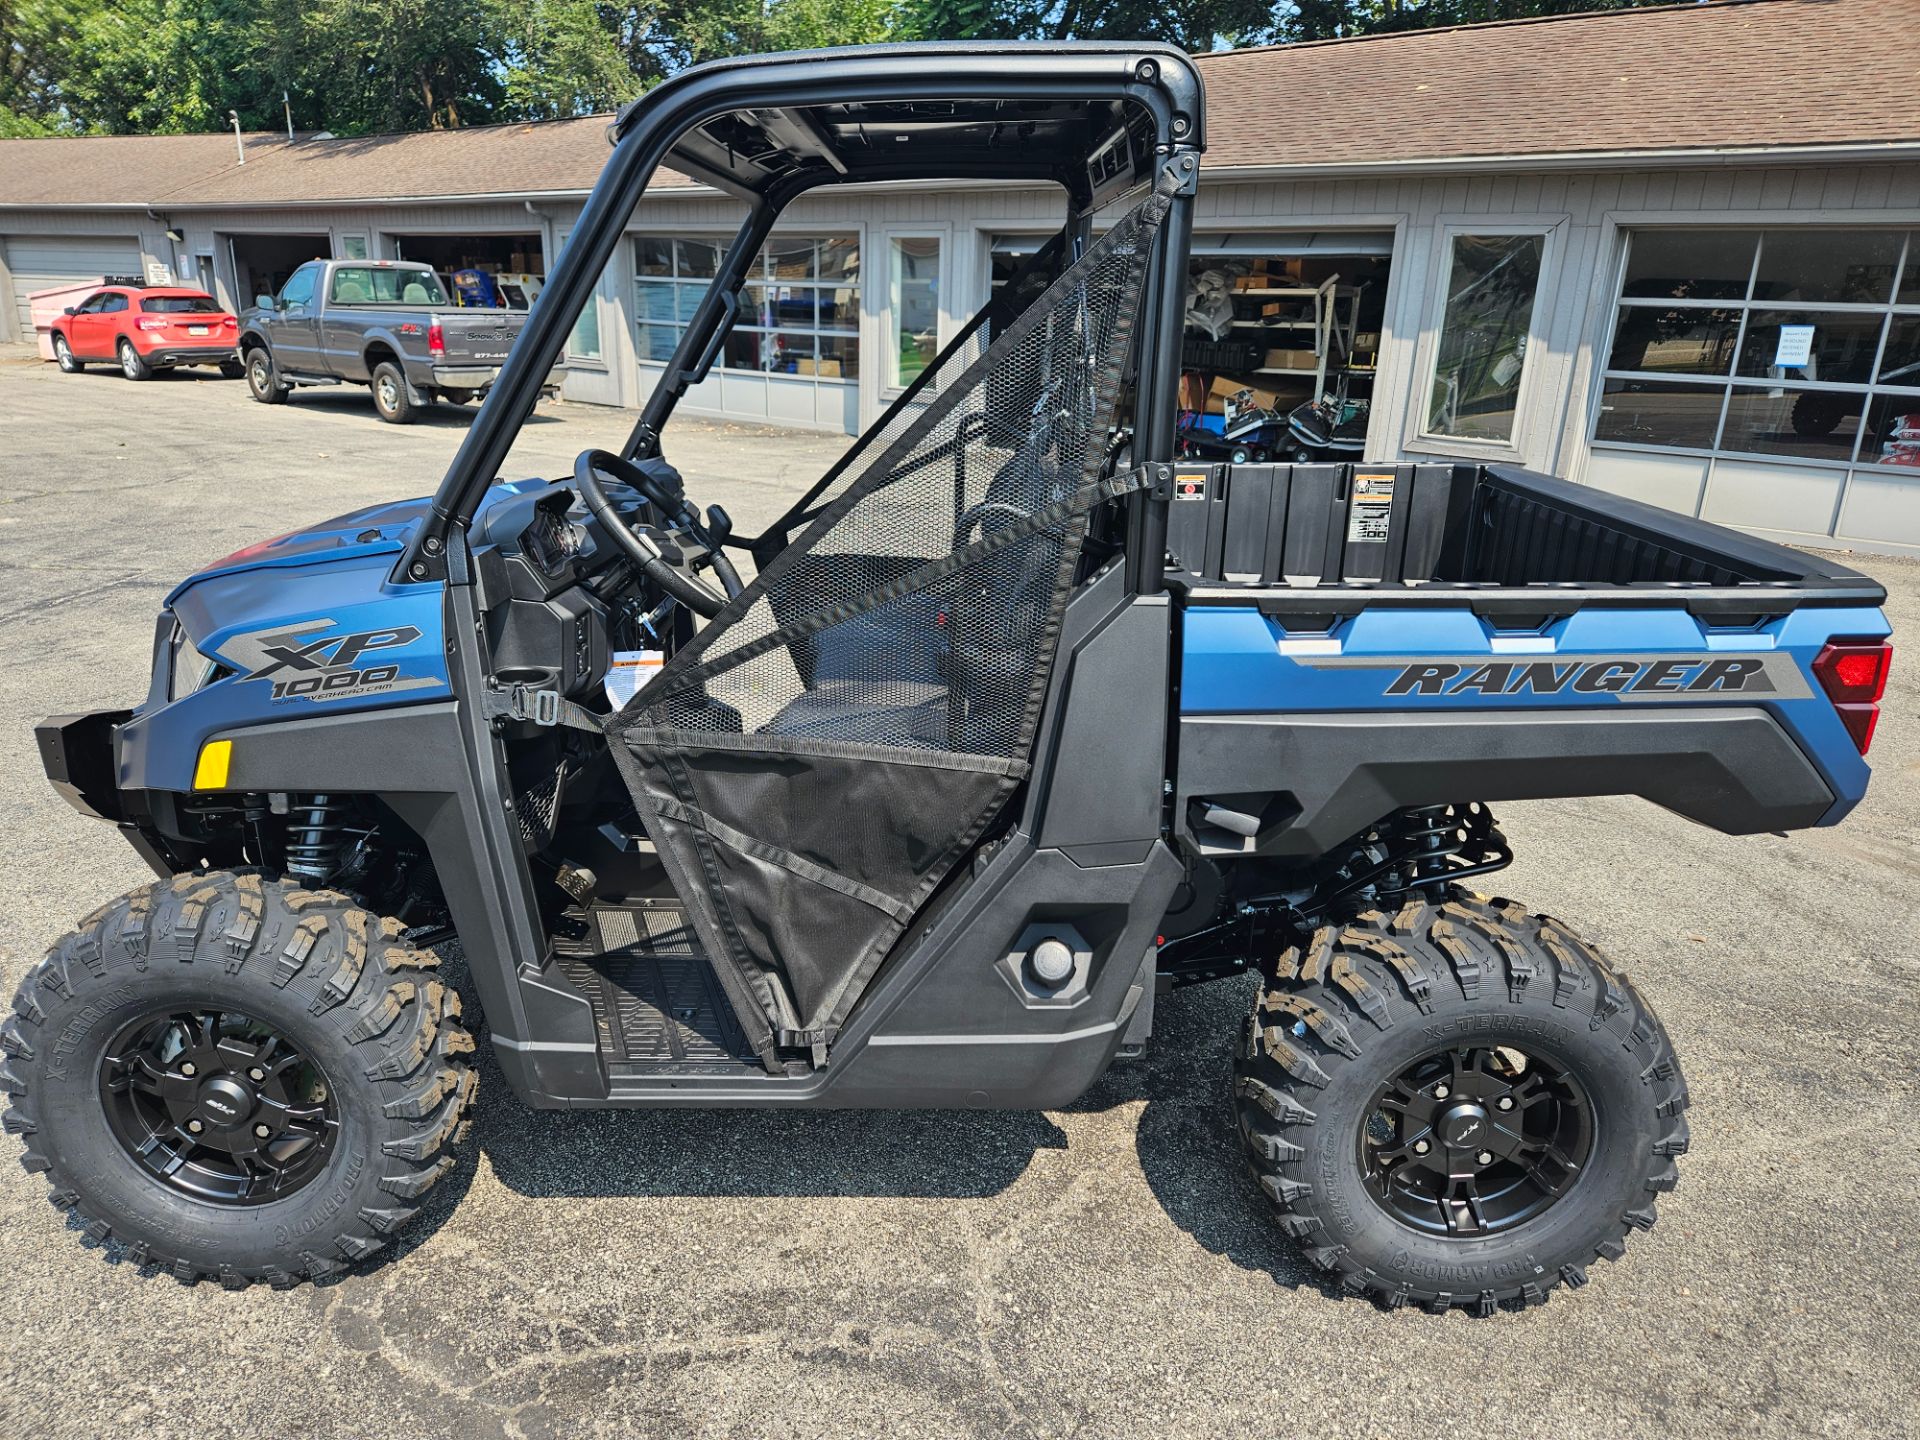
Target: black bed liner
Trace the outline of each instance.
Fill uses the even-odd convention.
[[[1749,624],[1808,605],[1880,605],[1886,592],[1875,580],[1829,560],[1673,512],[1512,466],[1405,464],[1177,465],[1169,525],[1170,582],[1190,605],[1252,605],[1276,617],[1342,617],[1372,606],[1466,606],[1485,618],[1528,619],[1590,607],[1676,607],[1723,625]]]

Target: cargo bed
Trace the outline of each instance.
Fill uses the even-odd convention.
[[[1177,465],[1169,521],[1170,581],[1192,605],[1257,605],[1264,613],[1347,615],[1371,605],[1463,605],[1488,618],[1567,612],[1591,606],[1678,607],[1720,625],[1748,623],[1810,605],[1877,606],[1886,596],[1876,581],[1834,562],[1676,513],[1512,466],[1456,464],[1181,465]]]

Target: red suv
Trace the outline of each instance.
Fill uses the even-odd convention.
[[[244,373],[236,355],[238,321],[206,293],[192,288],[106,285],[78,306],[68,308],[50,327],[57,364],[67,373],[81,372],[88,361],[114,361],[128,379],[146,380],[158,371],[184,364],[217,364],[225,375],[235,379]]]

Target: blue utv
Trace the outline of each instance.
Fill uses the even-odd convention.
[[[432,499],[364,511],[246,550],[183,581],[157,618],[149,692],[133,707],[48,719],[37,731],[47,774],[78,810],[116,825],[159,878],[84,918],[24,979],[4,1028],[7,1127],[88,1236],[191,1283],[320,1280],[380,1250],[456,1160],[475,1093],[474,1039],[426,944],[457,934],[503,1083],[531,1107],[1062,1107],[1144,1045],[1168,988],[1255,971],[1259,982],[1230,1081],[1245,1152],[1282,1228],[1341,1289],[1437,1310],[1539,1301],[1650,1224],[1688,1142],[1686,1084],[1663,1025],[1617,966],[1565,924],[1468,888],[1510,859],[1490,801],[1631,793],[1732,834],[1837,824],[1860,799],[1890,633],[1873,581],[1805,555],[1518,469],[1452,464],[1194,464],[1175,460],[1182,307],[1205,119],[1199,76],[1180,51],[1148,44],[924,45],[731,60],[695,68],[651,90],[613,125],[611,159],[491,393]],[[670,462],[668,419],[722,347],[752,262],[785,206],[820,187],[928,178],[1056,183],[1065,225],[783,519],[752,539],[688,496]],[[548,481],[495,477],[648,182],[666,166],[740,200],[745,219],[627,443]],[[617,707],[608,676],[652,670]]]

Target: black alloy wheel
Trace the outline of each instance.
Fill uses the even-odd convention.
[[[1572,1072],[1512,1047],[1474,1046],[1435,1051],[1376,1089],[1358,1138],[1367,1192],[1395,1220],[1424,1233],[1465,1238],[1495,1234],[1528,1221],[1563,1199],[1585,1174],[1594,1144],[1592,1105]]]
[[[253,1206],[287,1198],[322,1174],[341,1130],[332,1087],[316,1063],[275,1031],[242,1012],[180,1010],[147,1015],[122,1029],[101,1060],[100,1091],[110,1129],[130,1157],[164,1187],[191,1198],[222,1205]]]

